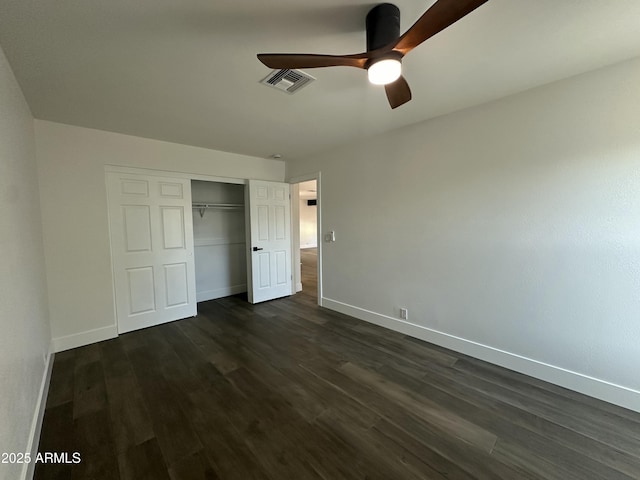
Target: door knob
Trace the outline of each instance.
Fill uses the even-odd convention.
[[[254,247],[251,249],[255,252],[256,251],[263,250],[263,248],[258,247]]]

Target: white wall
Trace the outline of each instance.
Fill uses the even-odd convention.
[[[43,381],[46,377],[50,340],[50,333],[47,306],[41,222],[36,168],[33,118],[4,55],[0,49],[0,260],[0,361],[0,452],[30,452],[30,437],[37,437],[36,424]],[[0,478],[13,480],[21,477],[22,465],[0,464]]]
[[[317,247],[317,205],[309,206],[307,202],[309,198],[301,198],[299,206],[300,232],[300,248],[308,248]]]
[[[116,335],[105,181],[105,164],[223,177],[260,179],[282,181],[284,174],[284,162],[246,156],[37,120],[35,125],[46,265],[52,333],[56,350],[93,342]]]
[[[322,170],[323,231],[336,230],[336,242],[323,246],[324,305],[608,400],[640,411],[640,272],[640,58],[357,143],[303,161],[287,163],[288,178]],[[409,308],[409,323],[399,322],[399,307]]]

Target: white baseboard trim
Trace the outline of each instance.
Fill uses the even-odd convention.
[[[111,326],[99,328],[62,337],[54,338],[52,341],[55,353],[83,346],[117,337],[118,335],[117,325],[111,325]]]
[[[303,286],[301,282],[297,282],[295,285],[295,292],[299,292],[303,290]]]
[[[241,293],[247,292],[247,284],[241,284],[217,289],[198,292],[196,292],[196,301],[201,302],[211,300]]]
[[[435,330],[330,299],[325,297],[322,301],[322,306],[329,309],[429,342],[502,367],[563,387],[640,413],[640,392],[632,389],[532,359]]]
[[[54,359],[53,344],[51,344],[45,361],[43,377],[41,382],[38,399],[32,420],[27,447],[25,451],[30,453],[32,460],[35,459],[37,453],[46,405]],[[35,467],[35,461],[23,464],[21,475],[21,480],[32,480]]]

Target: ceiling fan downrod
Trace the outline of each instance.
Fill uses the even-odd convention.
[[[400,11],[398,7],[389,3],[383,3],[372,8],[366,16],[366,41],[367,51],[375,50],[396,43],[400,36]]]

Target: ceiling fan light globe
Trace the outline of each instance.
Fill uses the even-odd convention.
[[[396,59],[382,59],[372,64],[368,69],[368,78],[371,83],[377,85],[385,85],[393,82],[399,78],[402,72],[402,68],[400,60]]]

